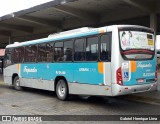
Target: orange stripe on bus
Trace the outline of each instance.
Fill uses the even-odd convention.
[[[18,71],[20,71],[20,64],[18,64],[17,67]]]
[[[105,30],[101,29],[100,31],[99,29],[99,33],[105,33]]]
[[[135,72],[136,70],[136,61],[131,61],[130,64],[131,68],[131,72]]]
[[[98,65],[98,69],[99,73],[102,73],[102,75],[104,71],[104,67],[103,62],[99,62]]]

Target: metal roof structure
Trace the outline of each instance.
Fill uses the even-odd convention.
[[[4,48],[7,44],[15,42],[21,42],[41,38],[48,37],[48,35],[54,33],[82,27],[97,27],[114,24],[132,24],[145,26],[152,27],[158,32],[156,33],[160,32],[160,15],[159,17],[160,11],[160,7],[157,6],[160,5],[160,0],[53,0],[53,1],[43,4],[24,10],[6,15],[0,18],[0,48]]]

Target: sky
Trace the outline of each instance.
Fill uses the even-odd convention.
[[[44,3],[51,1],[54,1],[52,0],[0,0],[0,17],[11,13],[19,11],[25,9],[38,5]]]

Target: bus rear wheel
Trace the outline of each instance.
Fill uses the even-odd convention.
[[[58,98],[59,99],[64,101],[68,99],[68,89],[67,82],[65,80],[61,79],[60,79],[57,84],[56,87],[56,94]]]
[[[18,90],[22,90],[22,87],[20,85],[20,81],[18,76],[17,75],[14,79],[13,83],[14,89]]]

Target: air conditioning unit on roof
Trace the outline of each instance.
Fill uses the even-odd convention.
[[[94,29],[95,28],[86,27],[82,27],[84,28],[80,28],[71,30],[58,33],[51,34],[47,37],[52,37],[64,35],[73,34],[84,32]]]

